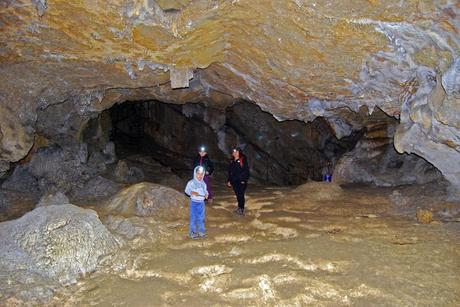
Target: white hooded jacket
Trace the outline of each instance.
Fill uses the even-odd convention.
[[[194,177],[194,178],[188,182],[185,189],[185,193],[190,197],[192,201],[201,202],[205,200],[205,197],[208,192],[204,180],[198,180],[196,176],[198,169],[203,168],[200,166],[196,166],[193,173]],[[192,192],[196,192],[200,195],[196,196],[192,195]]]

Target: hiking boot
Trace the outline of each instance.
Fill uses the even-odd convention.
[[[192,233],[189,235],[191,239],[199,239],[200,238],[199,234],[195,233]]]
[[[206,233],[200,233],[197,235],[201,238],[207,238],[208,236],[208,234]]]
[[[244,209],[238,207],[235,211],[236,214],[242,216],[244,216]]]

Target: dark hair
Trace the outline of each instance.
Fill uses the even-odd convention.
[[[243,152],[241,148],[237,146],[232,148],[232,153],[233,151],[237,151],[240,153],[238,154],[243,154]]]

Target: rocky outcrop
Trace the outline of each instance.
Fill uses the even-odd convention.
[[[93,210],[83,209],[70,204],[39,207],[16,220],[0,223],[0,243],[2,247],[0,251],[0,274],[8,274],[9,283],[1,283],[0,288],[3,294],[13,292],[21,299],[26,300],[37,299],[48,300],[52,294],[53,285],[64,285],[76,282],[77,278],[95,270],[103,262],[104,258],[116,252],[120,245],[100,221],[97,214]],[[28,291],[14,291],[15,286],[22,290],[22,285],[27,279],[29,283]]]
[[[106,211],[114,215],[122,215],[127,217],[132,216],[152,216],[165,218],[170,217],[186,216],[188,211],[186,207],[187,199],[184,194],[170,188],[156,184],[146,182],[142,182],[131,186],[124,189],[105,202],[103,206]]]
[[[420,85],[413,100],[406,99],[402,107],[401,122],[395,136],[395,147],[400,152],[415,153],[425,158],[439,169],[447,180],[451,183],[451,193],[454,198],[460,198],[460,119],[460,58],[457,58],[447,72],[442,75],[428,72],[420,73]]]
[[[244,0],[230,1],[160,1],[116,0],[106,3],[91,1],[69,3],[63,0],[53,1],[8,0],[1,3],[0,22],[2,27],[0,57],[0,177],[5,175],[11,163],[23,159],[33,146],[42,118],[39,113],[62,103],[72,104],[83,119],[121,102],[152,99],[175,103],[206,101],[213,105],[226,106],[240,99],[253,102],[279,119],[296,119],[308,122],[321,115],[336,124],[341,137],[361,128],[341,117],[344,108],[358,113],[360,106],[378,107],[391,116],[401,117],[402,127],[398,130],[396,143],[399,150],[418,154],[440,169],[446,178],[456,187],[460,187],[458,168],[445,165],[445,160],[458,160],[457,119],[455,115],[458,102],[458,56],[460,48],[460,8],[456,0],[421,1],[416,0],[362,1],[333,0],[318,2],[299,0],[289,1]],[[446,98],[422,114],[424,118],[432,118],[432,130],[414,117],[427,95],[436,87],[433,80],[435,75],[441,75]],[[56,113],[56,117],[67,117],[65,113]],[[60,135],[58,125],[53,138]],[[423,139],[413,144],[414,137]],[[434,153],[443,151],[444,156]]]
[[[423,184],[443,179],[440,172],[432,165],[425,160],[416,155],[402,154],[396,152],[393,142],[394,133],[398,125],[396,120],[387,116],[382,111],[377,111],[370,116],[365,124],[365,133],[353,150],[345,154],[340,159],[334,169],[333,180],[339,183],[351,182],[370,183],[379,186],[393,186],[409,184]]]

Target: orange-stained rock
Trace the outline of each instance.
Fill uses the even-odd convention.
[[[114,0],[109,2],[100,0],[49,1],[8,0],[0,2],[0,164],[18,161],[25,156],[32,146],[35,130],[37,109],[70,100],[81,106],[81,113],[98,112],[122,101],[155,99],[176,103],[191,101],[210,101],[220,108],[239,99],[252,101],[279,119],[295,119],[310,121],[319,116],[328,118],[339,117],[344,108],[357,112],[361,106],[368,106],[370,113],[376,106],[391,116],[400,117],[402,105],[426,95],[435,86],[427,81],[450,70],[460,50],[460,8],[454,0],[390,0],[386,1],[370,0],[342,1],[338,0],[307,1],[303,0],[281,1],[253,0],[180,0],[168,1]],[[426,130],[432,122],[431,116],[436,116],[442,125],[449,126],[458,120],[440,107],[432,112],[413,110],[411,120],[420,121]],[[446,108],[457,108],[459,95],[448,94]],[[436,166],[440,162],[422,149],[419,153]],[[194,78],[188,83],[190,75],[170,76],[171,71],[190,71]],[[444,144],[446,140],[437,135],[435,142]],[[399,145],[401,150],[411,152],[410,147]],[[358,129],[359,123],[347,123]]]
[[[432,222],[433,220],[433,215],[431,211],[430,210],[422,209],[418,208],[420,209],[417,209],[417,213],[416,214],[418,222],[424,224],[428,224]]]

